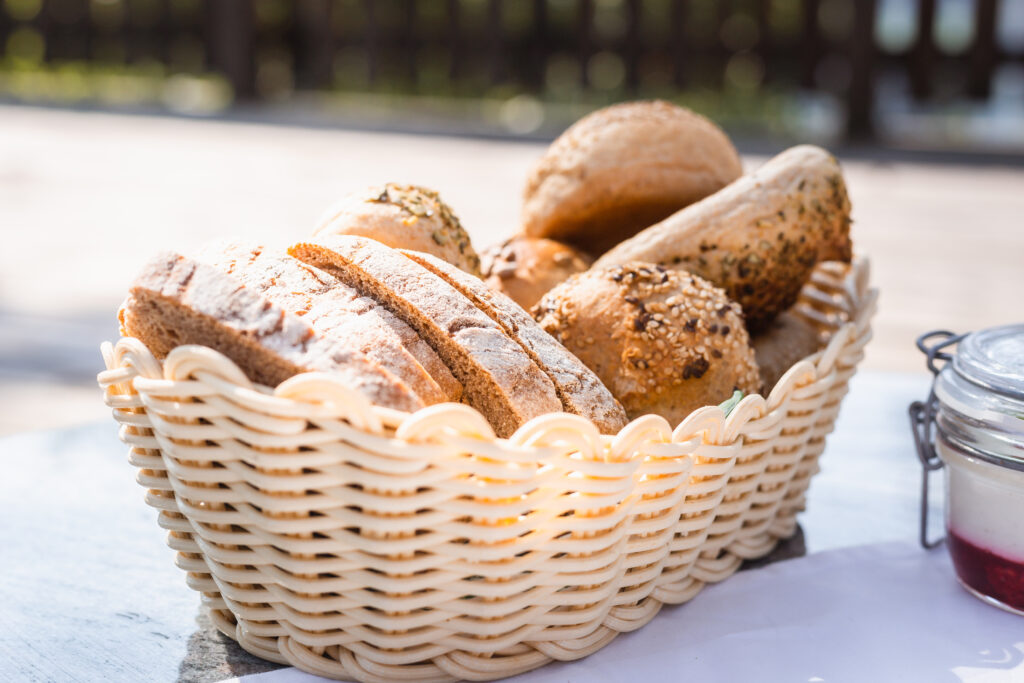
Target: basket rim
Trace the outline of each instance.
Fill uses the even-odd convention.
[[[129,337],[102,344],[101,350],[108,369],[97,374],[98,383],[104,387],[128,381],[142,397],[221,395],[268,419],[279,420],[278,427],[288,431],[286,423],[293,419],[297,430],[300,422],[342,419],[364,434],[386,438],[393,449],[396,442],[409,442],[408,434],[430,433],[430,426],[444,429],[445,425],[430,425],[442,414],[446,422],[457,416],[460,436],[470,435],[515,450],[539,447],[532,441],[535,433],[550,431],[558,420],[581,433],[594,449],[650,429],[669,432],[676,443],[703,432],[707,443],[730,443],[748,422],[766,415],[784,403],[788,394],[829,378],[845,346],[870,330],[868,325],[877,301],[877,289],[868,286],[869,260],[861,255],[849,264],[830,262],[818,264],[800,297],[845,310],[848,318],[834,328],[826,345],[788,368],[766,397],[759,393],[747,394],[727,415],[718,404],[697,408],[675,426],[653,412],[631,420],[616,435],[603,434],[589,419],[562,411],[548,413],[529,420],[508,437],[497,437],[485,417],[472,406],[456,403],[433,404],[411,413],[373,404],[329,372],[308,372],[297,374],[273,388],[251,382],[234,362],[214,349],[199,345],[182,345],[174,348],[162,362],[154,357],[140,340]],[[821,292],[822,285],[836,293],[829,298]]]

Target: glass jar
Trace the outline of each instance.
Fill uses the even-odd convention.
[[[960,583],[981,600],[1024,616],[1024,323],[959,335],[948,332],[931,332],[917,340],[935,377],[929,400],[911,404],[911,419],[919,456],[924,467],[922,498],[921,543],[928,548],[938,544],[927,539],[928,472],[946,466],[945,499],[946,542]],[[948,352],[955,345],[955,354]]]

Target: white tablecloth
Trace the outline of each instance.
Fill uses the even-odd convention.
[[[516,683],[716,682],[753,681],[845,682],[886,681],[913,683],[1024,681],[1024,619],[982,603],[958,586],[945,548],[928,552],[907,543],[887,543],[828,551],[738,574],[721,584],[707,588],[685,606],[666,608],[641,630],[621,636],[599,652],[581,661],[553,664],[512,679]],[[232,680],[236,683],[313,683],[325,680],[290,668]]]

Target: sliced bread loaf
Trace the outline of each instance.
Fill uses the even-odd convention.
[[[485,416],[500,436],[510,435],[523,422],[541,414],[561,411],[561,405],[552,382],[517,343],[461,293],[445,281],[397,251],[370,239],[353,236],[322,236],[315,241],[301,242],[288,249],[291,255],[328,272],[380,302],[408,324],[429,342],[462,383],[469,403]]]
[[[555,339],[541,328],[528,313],[508,297],[487,287],[481,280],[429,254],[414,251],[402,250],[403,254],[444,280],[461,293],[499,325],[530,357],[550,378],[565,411],[586,417],[595,423],[604,434],[616,434],[627,422],[625,411],[596,375]]]
[[[290,312],[299,315],[319,333],[360,351],[402,380],[428,405],[460,399],[461,386],[437,355],[412,329],[374,300],[361,294],[331,275],[287,255],[284,251],[238,241],[213,243],[200,252],[197,258],[230,274],[249,288]],[[414,349],[446,384],[443,388],[412,352]]]
[[[411,412],[423,407],[423,403],[406,384],[361,353],[329,339],[318,333],[299,316],[288,312],[219,269],[168,251],[148,263],[130,289],[130,294],[119,314],[123,334],[138,338],[158,357],[164,357],[175,347],[186,344],[200,344],[217,350],[235,362],[252,381],[273,387],[292,376],[308,370],[337,373],[344,382],[377,405]]]

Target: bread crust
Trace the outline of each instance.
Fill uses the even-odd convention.
[[[488,287],[505,295],[527,310],[533,307],[545,293],[572,275],[587,269],[593,260],[589,255],[566,244],[545,238],[517,235],[484,251],[481,255],[481,268]]]
[[[371,186],[346,196],[325,212],[314,231],[314,236],[341,235],[357,235],[373,239],[393,248],[405,248],[430,253],[477,277],[481,276],[479,256],[472,246],[469,236],[452,210],[435,191],[419,186],[389,183],[379,186]]]
[[[499,436],[510,436],[523,422],[542,414],[561,411],[561,405],[551,381],[518,345],[492,320],[449,284],[402,254],[373,240],[357,236],[334,235],[292,245],[288,252],[297,258],[328,272],[384,305],[427,340],[463,384],[466,399],[488,419]]]
[[[579,120],[555,140],[530,173],[524,193],[522,220],[524,234],[566,241],[595,256],[676,211],[719,190],[743,174],[741,160],[726,134],[708,119],[689,110],[661,101],[623,103],[599,110]]]
[[[647,261],[696,274],[713,282],[741,305],[751,332],[763,329],[773,317],[793,304],[816,263],[826,260],[851,261],[852,246],[849,238],[850,204],[839,164],[833,156],[819,147],[803,145],[788,149],[753,172],[703,200],[685,208],[613,248],[596,261],[594,268],[604,268],[633,261]]]
[[[826,336],[816,325],[790,309],[780,314],[760,333],[752,337],[751,341],[760,372],[763,387],[762,391],[767,396],[781,377],[797,362],[816,352],[827,341]]]
[[[603,434],[615,434],[627,423],[625,411],[596,375],[569,351],[541,328],[529,314],[513,301],[499,292],[492,291],[481,281],[428,254],[410,251],[401,251],[409,258],[443,279],[466,297],[500,326],[508,336],[517,342],[530,357],[552,381],[563,408],[567,412],[583,416],[594,422]]]
[[[359,352],[325,338],[299,317],[288,312],[219,269],[171,252],[164,252],[148,263],[133,283],[129,296],[119,314],[124,334],[140,339],[159,358],[165,357],[177,345],[200,344],[217,350],[236,362],[252,381],[272,387],[300,372],[313,371],[332,372],[376,405],[412,412],[423,407],[423,403],[406,384]]]
[[[285,251],[239,241],[227,241],[210,244],[196,256],[199,260],[224,270],[253,291],[267,298],[291,313],[299,315],[319,333],[355,348],[404,381],[428,405],[461,399],[461,386],[442,362],[415,332],[374,300],[339,282],[332,276],[287,255]],[[409,349],[415,349],[433,356],[431,366],[450,387],[447,392]]]
[[[717,404],[729,398],[737,388],[749,394],[758,390],[760,378],[738,306],[707,281],[684,272],[650,264],[636,262],[604,269],[593,269],[574,276],[548,293],[534,310],[541,327],[554,336],[595,373],[622,404],[631,420],[650,412],[664,416],[673,426],[699,407]]]

